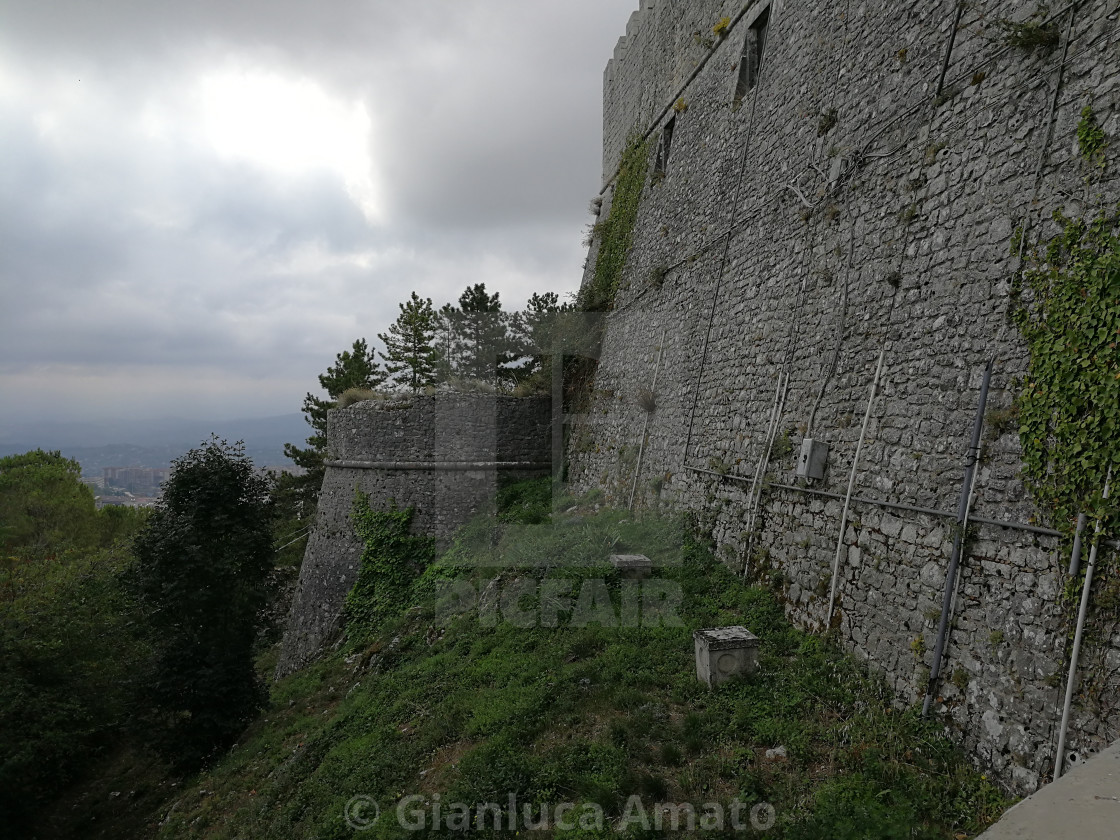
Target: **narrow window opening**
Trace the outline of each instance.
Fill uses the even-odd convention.
[[[735,95],[736,100],[740,100],[752,89],[757,85],[768,34],[770,10],[767,6],[749,26],[740,63]]]
[[[660,137],[654,169],[654,176],[658,178],[664,178],[667,173],[668,165],[676,118],[675,116],[668,120],[663,129]]]

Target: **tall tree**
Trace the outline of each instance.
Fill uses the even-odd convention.
[[[460,297],[458,309],[461,314],[460,326],[453,341],[457,364],[455,370],[456,375],[466,379],[476,379],[496,385],[507,377],[508,372],[503,368],[514,359],[509,336],[509,317],[503,312],[499,293],[488,294],[484,285],[480,283],[467,288]]]
[[[438,325],[438,320],[430,298],[420,298],[414,290],[409,301],[399,304],[400,312],[396,321],[390,325],[387,333],[377,336],[385,344],[387,352],[380,354],[386,363],[386,370],[394,383],[415,392],[436,382],[436,372],[439,354],[434,344]]]
[[[273,559],[269,481],[259,476],[240,443],[232,445],[214,438],[176,460],[161,497],[145,528],[135,540],[136,567],[133,581],[151,629],[156,654],[146,696],[153,713],[153,741],[174,762],[186,768],[195,767],[232,742],[263,703],[265,694],[254,670],[253,651],[258,629],[258,617],[267,599],[267,582]]]
[[[573,303],[559,303],[559,297],[554,291],[541,294],[534,293],[529,299],[525,310],[517,315],[511,322],[511,337],[514,354],[519,362],[513,369],[515,378],[521,383],[531,377],[548,371],[556,333],[558,315],[573,310]]]
[[[461,325],[462,313],[457,307],[450,303],[446,303],[436,312],[437,324],[435,345],[439,353],[436,369],[436,377],[438,381],[446,381],[454,377],[457,359],[454,346],[455,338]]]
[[[133,680],[146,659],[146,647],[119,580],[131,559],[125,545],[145,520],[142,510],[110,506],[97,511],[91,490],[81,482],[79,464],[55,452],[36,451],[0,458],[0,825],[7,826],[4,837],[37,836],[44,826],[43,816],[64,786],[118,745],[128,729]]]
[[[308,472],[298,481],[286,480],[305,507],[313,506],[323,479],[326,444],[327,413],[335,407],[338,398],[349,388],[375,389],[385,382],[386,374],[364,339],[356,339],[350,350],[340,352],[325,373],[318,376],[319,385],[327,392],[327,400],[308,393],[303,402],[303,413],[313,432],[308,438],[304,449],[288,442],[284,447],[285,455]]]
[[[0,551],[20,553],[25,558],[50,553],[59,553],[67,547],[85,547],[92,544],[98,521],[93,492],[80,481],[81,467],[77,461],[64,457],[58,452],[36,451],[0,458]]]

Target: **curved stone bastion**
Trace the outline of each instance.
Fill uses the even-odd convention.
[[[357,576],[362,548],[349,518],[356,490],[369,494],[372,504],[415,508],[414,531],[434,536],[442,545],[466,519],[494,497],[500,482],[549,475],[551,468],[551,400],[546,397],[521,398],[475,393],[442,393],[434,395],[400,396],[363,402],[329,413],[326,469],[314,528],[306,550],[283,641],[277,677],[292,672],[312,661],[337,628],[346,596]]]

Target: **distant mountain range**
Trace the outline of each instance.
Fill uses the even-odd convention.
[[[212,433],[230,442],[244,440],[247,454],[257,466],[288,466],[291,462],[283,455],[283,444],[289,442],[302,445],[311,430],[301,413],[261,418],[250,418],[209,422],[171,418],[148,420],[125,420],[45,422],[0,422],[0,456],[19,453],[36,449],[57,450],[81,463],[84,474],[99,474],[104,466],[123,466],[166,467],[174,459],[208,439]]]

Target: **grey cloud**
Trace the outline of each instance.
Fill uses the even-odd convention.
[[[191,375],[180,387],[212,395],[224,383],[256,382],[276,403],[231,407],[230,414],[292,411],[334,354],[359,335],[374,341],[412,289],[439,302],[455,300],[468,283],[485,282],[512,307],[533,291],[574,289],[580,274],[587,201],[598,189],[601,70],[635,0],[587,0],[550,4],[474,0],[433,4],[344,0],[327,4],[274,0],[175,3],[0,0],[0,63],[21,68],[25,99],[6,99],[0,85],[0,137],[6,160],[0,176],[0,379],[23,384],[32,370],[56,368],[78,378],[87,374],[140,405],[136,383]],[[313,79],[333,96],[364,102],[374,124],[371,148],[387,211],[378,225],[365,218],[336,178],[324,175],[281,181],[251,166],[224,161],[174,133],[162,143],[141,143],[129,124],[145,103],[182,95],[199,73],[231,61]],[[60,151],[44,139],[27,109],[41,100],[55,108],[78,103],[97,118],[74,146]],[[25,384],[0,385],[0,414],[10,401],[35,402]],[[60,81],[72,86],[54,103]],[[213,381],[191,384],[206,369]]]

